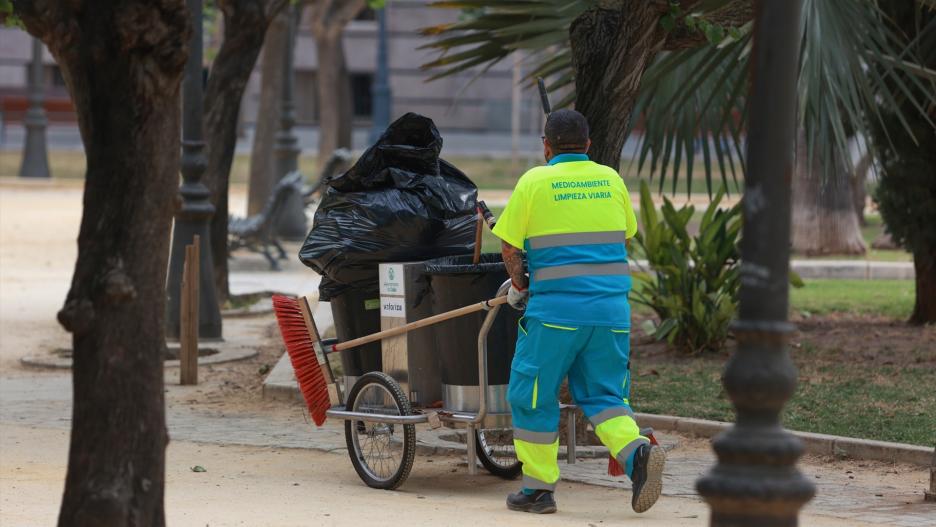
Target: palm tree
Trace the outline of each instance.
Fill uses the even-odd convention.
[[[745,168],[741,145],[746,112],[746,80],[751,42],[752,0],[453,0],[433,3],[439,7],[463,9],[464,16],[459,22],[425,29],[423,33],[435,39],[425,47],[440,49],[441,56],[424,67],[437,70],[435,78],[478,67],[488,67],[522,49],[535,64],[528,78],[548,77],[550,89],[565,88],[571,91],[559,104],[572,104],[590,120],[593,137],[592,159],[618,168],[623,146],[639,121],[643,128],[636,159],[638,171],[649,165],[651,177],[659,176],[660,191],[668,177],[675,192],[677,178],[684,169],[691,193],[692,168],[700,156],[710,194],[717,175],[725,185]],[[876,157],[889,144],[870,129],[893,111],[900,117],[909,112],[921,116],[932,134],[933,123],[924,108],[936,104],[936,72],[921,66],[915,54],[905,53],[908,39],[874,0],[804,0],[799,83],[799,119],[803,137],[800,156],[807,160],[798,178],[822,173],[815,183],[816,194],[852,194],[847,174],[852,171],[850,152],[853,137],[864,137],[867,150]],[[828,207],[828,226],[844,246],[854,246],[861,236],[853,209]],[[917,7],[936,8],[934,0],[917,0]],[[902,128],[910,133],[910,125],[901,117]],[[936,24],[930,22],[926,29],[936,31]],[[922,253],[911,246],[916,259]],[[936,275],[926,279],[936,284]]]
[[[916,301],[909,322],[919,324],[936,322],[936,220],[936,136],[930,122],[936,119],[936,105],[930,104],[927,109],[928,115],[915,111],[909,98],[900,103],[899,111],[887,110],[873,128],[874,136],[879,143],[888,145],[881,152],[879,158],[883,173],[876,197],[882,215],[892,236],[914,254],[916,281]],[[927,69],[936,70],[936,13],[920,11],[913,0],[891,0],[881,7],[910,40],[909,48]]]

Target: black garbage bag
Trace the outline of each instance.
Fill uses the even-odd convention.
[[[327,181],[324,195],[314,218],[313,227],[298,254],[302,262],[323,275],[319,298],[327,300],[351,288],[359,289],[373,287],[377,280],[377,264],[384,262],[425,260],[438,257],[471,253],[474,248],[477,188],[465,174],[439,157],[443,140],[431,119],[414,113],[407,113],[389,126],[377,143],[370,147],[348,171]]]

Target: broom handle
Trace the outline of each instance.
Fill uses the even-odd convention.
[[[476,213],[476,222],[475,245],[473,256],[473,264],[476,265],[480,262],[483,228],[485,222],[484,217],[479,207]]]
[[[410,331],[469,314],[505,304],[507,300],[506,295],[495,298],[422,319],[405,325],[358,338],[332,346],[332,351],[342,351],[387,338],[403,334]]]

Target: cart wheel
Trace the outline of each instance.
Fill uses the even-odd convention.
[[[352,463],[360,478],[370,487],[389,490],[399,487],[407,478],[413,465],[415,454],[415,426],[411,424],[402,425],[347,420],[345,424],[346,442]],[[370,372],[360,377],[349,392],[345,407],[352,411],[382,415],[406,416],[412,414],[410,404],[397,382],[383,372]]]
[[[477,437],[476,446],[477,454],[483,466],[494,475],[506,479],[515,479],[521,472],[521,463],[517,458],[513,442],[513,431],[509,428],[498,428],[494,429],[477,429],[476,433]]]

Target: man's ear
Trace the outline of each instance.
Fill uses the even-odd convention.
[[[589,150],[592,144],[592,142],[590,138],[587,141],[585,148],[585,149],[586,154]]]
[[[547,162],[553,158],[554,154],[550,143],[548,139],[543,139],[544,151],[544,156]]]

